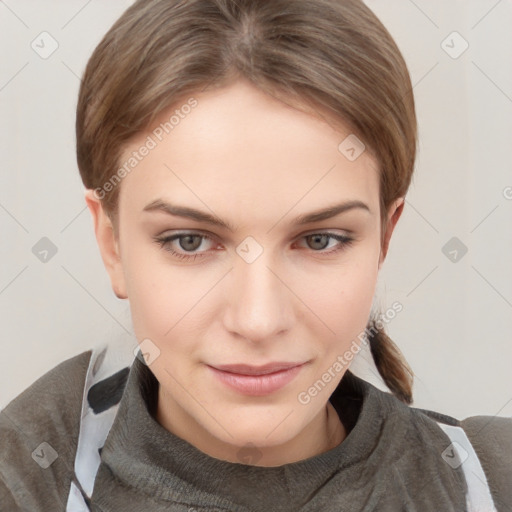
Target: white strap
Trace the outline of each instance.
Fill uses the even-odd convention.
[[[66,512],[90,512],[90,511],[86,504],[82,495],[76,486],[72,481],[67,504]]]
[[[486,477],[477,455],[465,432],[462,427],[452,426],[437,422],[442,429],[448,436],[452,442],[442,454],[443,459],[454,468],[461,466],[467,483],[468,489],[466,497],[468,512],[497,512],[494,504]]]
[[[119,407],[119,403],[100,413],[96,414],[89,406],[87,396],[90,389],[93,385],[111,376],[122,369],[131,366],[135,357],[133,351],[139,346],[134,339],[125,335],[109,343],[103,343],[93,347],[85,381],[82,399],[81,421],[74,467],[77,478],[88,498],[92,496],[96,475],[101,461],[99,451],[104,444],[114,420],[116,414]],[[66,512],[88,512],[89,510],[77,486],[72,482],[70,488],[67,505]]]

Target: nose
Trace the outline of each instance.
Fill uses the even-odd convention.
[[[234,335],[238,335],[241,339],[245,338],[253,342],[275,341],[277,335],[289,330],[294,320],[293,311],[293,304],[294,296],[287,285],[286,279],[264,251],[254,262],[248,263],[241,258],[236,259],[229,278],[229,287],[226,304],[225,319],[225,328]]]

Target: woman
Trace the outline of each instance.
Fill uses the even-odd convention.
[[[77,159],[100,252],[116,296],[129,301],[139,352],[109,342],[62,362],[2,410],[1,510],[185,511],[444,510],[507,510],[512,504],[508,485],[512,473],[511,420],[503,418],[474,417],[461,420],[412,407],[412,371],[384,330],[384,324],[401,310],[399,302],[383,314],[371,310],[377,279],[411,181],[416,153],[416,119],[410,78],[402,56],[388,32],[365,5],[357,0],[189,0],[138,0],[115,23],[93,53],[83,77],[77,109]],[[350,363],[363,344],[369,344],[377,367],[391,393],[381,391],[350,372]]]

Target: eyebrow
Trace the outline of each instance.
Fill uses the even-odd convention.
[[[143,212],[163,212],[173,216],[190,219],[216,226],[221,227],[231,232],[235,232],[236,228],[231,224],[212,214],[188,207],[178,205],[174,205],[161,199],[156,199],[144,207]],[[303,225],[332,218],[348,211],[356,209],[360,209],[372,213],[369,207],[363,202],[359,200],[351,200],[312,212],[300,215],[292,221],[292,225]]]

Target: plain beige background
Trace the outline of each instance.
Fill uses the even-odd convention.
[[[512,228],[512,183],[511,160],[512,122],[512,2],[503,0],[367,0],[394,37],[408,62],[414,86],[420,133],[420,142],[416,173],[380,277],[376,303],[383,312],[398,300],[404,308],[388,325],[388,331],[404,353],[416,374],[414,406],[436,410],[460,418],[478,414],[512,416]],[[99,255],[75,160],[74,118],[80,76],[96,44],[131,1],[106,2],[79,0],[6,0],[0,3],[0,35],[2,42],[2,64],[0,68],[0,260],[0,311],[1,317],[0,408],[52,367],[105,339],[122,336],[135,346],[136,341],[131,335],[128,303],[115,298]],[[382,388],[368,353],[362,351],[351,368],[366,379]],[[34,255],[43,236],[49,239],[57,251],[44,262]]]

